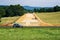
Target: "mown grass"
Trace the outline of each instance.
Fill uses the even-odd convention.
[[[52,12],[48,13],[36,13],[39,17],[39,18],[45,22],[53,24],[60,24],[60,12]]]
[[[0,40],[60,40],[60,28],[0,28]]]
[[[19,16],[15,16],[17,17],[7,17],[1,18],[1,20],[0,24],[3,24],[6,23],[4,24],[9,23],[13,22],[19,18]]]

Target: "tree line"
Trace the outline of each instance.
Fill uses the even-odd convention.
[[[5,6],[0,6],[0,20],[2,16],[3,17],[10,17],[15,16],[19,16],[23,15],[26,11],[26,9],[24,9],[21,5],[17,4],[19,5],[15,5]]]
[[[27,10],[22,6],[19,4],[18,5],[14,5],[6,6],[0,6],[0,20],[2,16],[3,17],[8,17],[17,16],[21,16],[27,12],[57,12],[60,11],[60,6],[57,5],[53,7],[49,8],[44,8],[36,9],[35,7],[33,11],[31,10]]]
[[[56,12],[60,11],[60,6],[56,5],[56,6],[48,8],[42,8],[38,9],[34,8],[34,12]]]

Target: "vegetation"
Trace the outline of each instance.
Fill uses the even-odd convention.
[[[60,40],[60,28],[0,28],[0,40]]]
[[[5,15],[3,17],[15,16],[20,16],[24,14],[25,12],[25,10],[21,5],[17,4],[19,5],[15,5],[5,6],[0,6],[0,15],[2,15],[5,13]],[[2,13],[3,14],[1,14],[1,13]]]
[[[24,14],[24,8],[22,6],[18,5],[11,5],[7,8],[6,9],[6,15],[4,16],[20,16]]]
[[[16,16],[14,17],[7,17],[1,18],[1,20],[0,24],[3,24],[6,23],[4,24],[14,22],[16,20],[21,16]]]
[[[38,17],[39,15],[39,18],[45,22],[53,24],[60,24],[60,12],[49,12],[51,13],[48,12],[46,13],[36,13]]]
[[[1,21],[1,17],[8,17],[19,16],[23,15],[26,11],[22,6],[18,4],[19,5],[15,5],[5,6],[0,6],[0,23]]]
[[[56,12],[60,11],[60,6],[56,5],[57,6],[51,7],[47,8],[49,7],[37,9],[35,7],[34,12]]]
[[[0,8],[0,23],[1,21],[1,16],[2,18],[5,14],[5,10],[2,8]]]

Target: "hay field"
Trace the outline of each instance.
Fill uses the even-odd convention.
[[[55,24],[59,24],[60,26],[60,12],[51,12],[49,13],[36,13],[39,18],[43,21],[47,23]]]

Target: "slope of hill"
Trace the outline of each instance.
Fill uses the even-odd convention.
[[[30,10],[34,10],[34,8],[39,9],[43,8],[47,9],[48,8],[52,8],[50,7],[35,7],[27,6],[23,6],[25,9]]]
[[[48,13],[49,12],[45,13],[37,13],[37,17],[38,15],[40,19],[47,23],[53,24],[57,26],[60,26],[60,12],[54,12]]]
[[[23,6],[25,9],[30,10],[34,10],[34,8],[39,9],[41,7],[35,7],[27,6]]]

